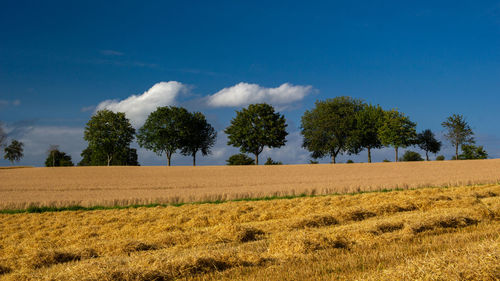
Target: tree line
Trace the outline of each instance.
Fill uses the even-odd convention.
[[[352,155],[367,150],[367,163],[372,163],[372,150],[387,147],[393,147],[395,155],[394,161],[414,161],[423,160],[419,154],[413,151],[407,151],[403,157],[399,158],[399,149],[416,145],[425,152],[425,158],[429,161],[429,153],[436,154],[441,150],[442,144],[430,129],[416,133],[416,123],[403,113],[395,109],[385,110],[378,105],[367,104],[363,100],[343,96],[316,102],[314,108],[306,111],[301,118],[300,132],[303,137],[302,147],[311,152],[311,157],[315,159],[330,157],[332,163],[336,163],[339,155],[345,154]],[[172,155],[179,152],[183,155],[192,157],[194,167],[198,153],[204,156],[210,154],[216,140],[217,132],[201,112],[190,112],[182,107],[167,106],[159,107],[148,116],[144,124],[136,131],[124,113],[107,110],[97,111],[86,124],[84,138],[89,144],[81,153],[82,160],[77,164],[81,166],[139,165],[136,149],[129,147],[135,138],[139,146],[166,158],[166,163],[170,167]],[[224,131],[228,138],[227,144],[239,148],[240,154],[232,155],[227,161],[228,165],[259,165],[259,156],[265,148],[280,148],[286,144],[287,126],[285,116],[277,111],[269,103],[253,104],[236,112],[229,125]],[[462,115],[454,114],[441,123],[445,131],[444,137],[453,145],[455,152],[453,159],[485,159],[488,155],[482,146],[475,146],[474,134],[470,126]],[[5,133],[0,124],[0,145],[5,147],[5,158],[12,162],[19,161],[23,155],[23,144],[14,140],[7,147]],[[72,157],[59,150],[58,146],[50,145],[45,166],[73,166]],[[276,165],[282,163],[268,158],[265,165]],[[436,160],[444,160],[443,156],[438,156]],[[254,155],[253,159],[248,157],[246,153]]]

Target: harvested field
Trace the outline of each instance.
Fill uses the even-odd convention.
[[[453,186],[477,184],[496,183],[500,181],[500,159],[487,160],[414,162],[362,164],[261,166],[253,166],[167,167],[81,167],[0,169],[0,209],[22,209],[32,206],[49,206],[58,207],[75,205],[88,206],[100,205],[105,206],[158,203],[163,204],[185,202],[227,200],[242,198],[248,198],[305,194],[322,194],[343,193],[400,188],[410,188],[432,186]]]
[[[236,202],[115,210],[48,212],[44,213],[0,214],[0,280],[254,280],[500,280],[500,185],[485,185],[480,186],[440,188],[425,188],[413,190],[247,202]]]

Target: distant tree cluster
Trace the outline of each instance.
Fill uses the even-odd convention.
[[[426,160],[429,161],[429,153],[437,154],[441,149],[442,143],[437,140],[433,132],[427,129],[417,134],[416,129],[416,123],[412,122],[406,115],[395,109],[389,110],[383,110],[379,105],[375,106],[354,98],[342,96],[322,101],[317,101],[314,108],[305,112],[301,121],[301,132],[303,136],[303,147],[311,152],[311,156],[315,159],[327,156],[331,157],[332,163],[336,163],[337,156],[341,154],[357,154],[366,149],[368,154],[368,163],[372,161],[371,150],[386,147],[394,147],[395,161],[418,161],[423,160],[417,152],[408,151],[400,159],[398,156],[400,148],[406,148],[412,146],[417,146],[425,152]],[[468,147],[474,142],[472,137],[473,133],[462,115],[452,115],[442,125],[446,130],[445,137],[455,146],[456,154],[455,159],[483,159],[488,155],[480,149],[475,147]],[[464,154],[459,156],[458,149],[461,144]]]

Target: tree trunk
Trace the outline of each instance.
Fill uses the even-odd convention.
[[[456,152],[456,156],[455,160],[458,160],[458,150],[459,144],[457,143],[455,144]]]
[[[170,166],[171,166],[171,156],[168,156],[167,154],[167,165]]]
[[[371,148],[369,147],[367,147],[368,157],[368,163],[371,163],[372,162],[371,155]]]
[[[395,162],[398,162],[398,147],[395,147]]]
[[[52,158],[53,156],[52,163],[53,164],[52,167],[56,166],[55,165],[55,158],[54,151],[52,151]]]
[[[193,156],[193,166],[196,166],[196,152],[194,152],[192,156]]]
[[[428,151],[426,151],[426,161],[429,161]]]
[[[332,155],[332,164],[336,164],[336,155]]]
[[[107,166],[110,166],[110,161],[111,163],[112,156],[107,155]]]
[[[259,158],[259,153],[254,153],[255,155],[255,165],[259,165],[259,159],[258,156]]]

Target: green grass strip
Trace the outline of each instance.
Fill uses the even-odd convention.
[[[300,198],[308,198],[332,196],[351,195],[351,196],[363,194],[376,193],[399,192],[427,188],[448,188],[452,186],[429,186],[427,187],[403,188],[384,189],[368,191],[361,191],[346,193],[316,194],[306,194],[304,193],[296,195],[275,196],[271,196],[248,198],[243,198],[227,200],[204,201],[176,203],[160,204],[161,203],[142,204],[126,205],[122,206],[118,205],[114,206],[99,206],[99,205],[87,207],[77,205],[62,207],[55,207],[43,206],[39,207],[35,206],[24,209],[6,209],[0,210],[0,214],[38,213],[70,211],[83,211],[106,210],[117,210],[124,209],[143,208],[166,207],[170,206],[175,207],[179,207],[185,205],[216,204],[220,204],[230,202],[250,202],[259,201],[282,200],[286,200]],[[480,184],[460,185],[464,187],[494,185],[490,183],[488,184]],[[500,185],[500,182],[495,184]]]

